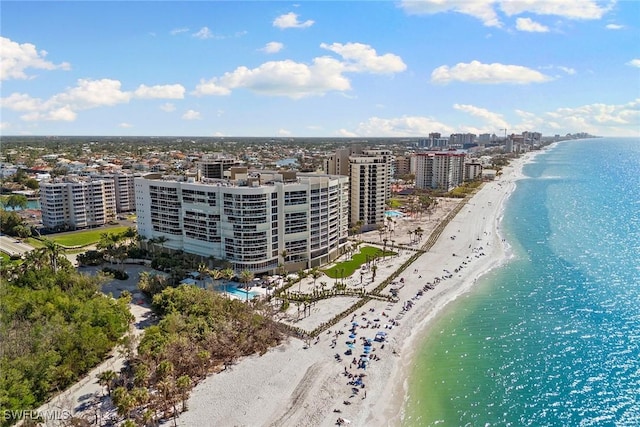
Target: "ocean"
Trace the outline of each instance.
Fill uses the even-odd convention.
[[[501,228],[514,256],[508,263],[484,276],[471,291],[450,304],[431,326],[416,357],[409,381],[403,426],[640,426],[640,172],[640,141],[636,138],[599,138],[562,142],[542,152],[524,168],[525,179],[518,181],[516,189],[506,204]]]

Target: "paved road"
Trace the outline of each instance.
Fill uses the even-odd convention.
[[[21,255],[34,249],[32,246],[25,243],[19,241],[14,237],[2,235],[0,238],[0,251],[4,252],[10,255]]]

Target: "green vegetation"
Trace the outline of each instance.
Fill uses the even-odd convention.
[[[396,198],[393,198],[388,201],[388,208],[391,209],[396,209],[400,208],[403,204],[402,201]]]
[[[383,252],[381,249],[370,246],[365,246],[361,248],[359,253],[352,256],[351,260],[344,261],[326,270],[323,270],[328,277],[336,279],[348,277],[350,276],[363,265],[373,260],[378,257],[385,256],[396,255],[396,253],[389,251]]]
[[[7,235],[25,238],[31,236],[32,232],[31,226],[30,226],[22,219],[18,213],[11,211],[6,211],[4,208],[0,210],[0,232]]]
[[[128,309],[128,299],[122,298],[117,300],[100,293],[100,280],[76,272],[55,243],[48,241],[46,247],[28,252],[25,262],[3,268],[0,286],[0,339],[1,345],[0,360],[0,408],[10,411],[35,409],[55,393],[68,387],[105,358],[127,329],[132,317]],[[16,420],[2,419],[2,425],[8,425]]]
[[[102,236],[105,232],[105,229],[95,229],[91,230],[88,230],[49,236],[50,239],[61,245],[66,247],[85,246],[97,243],[101,240]],[[121,226],[123,227],[114,227],[107,230],[109,234],[117,234],[127,231],[128,227]]]
[[[138,354],[129,362],[129,369],[123,370],[119,379],[110,374],[99,380],[108,388],[121,418],[137,421],[135,425],[156,425],[157,421],[174,417],[186,409],[185,403],[192,387],[208,374],[232,363],[239,357],[257,353],[262,355],[270,347],[279,343],[282,337],[278,324],[257,313],[251,305],[193,286],[183,285],[175,288],[169,287],[153,297],[153,309],[161,319],[158,324],[146,329],[138,347]],[[129,388],[119,387],[111,391],[112,384],[130,384]]]
[[[460,186],[455,188],[446,194],[446,197],[459,198],[463,198],[467,195],[471,193],[483,183],[480,181],[469,181]]]

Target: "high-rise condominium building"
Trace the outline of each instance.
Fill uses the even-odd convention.
[[[353,155],[349,157],[350,167],[350,225],[361,224],[363,230],[373,229],[377,225],[384,224],[386,204],[391,196],[391,185],[393,157],[391,150],[362,150],[362,154]]]
[[[115,200],[116,206],[116,212],[128,212],[135,211],[135,194],[134,179],[136,175],[133,174],[117,173],[111,174],[104,174],[96,176],[92,176],[93,179],[103,179],[108,180],[110,179],[114,181]]]
[[[464,182],[464,170],[465,154],[454,152],[427,152],[415,154],[416,174],[415,188],[432,189],[438,189],[448,191]]]
[[[48,229],[80,229],[100,226],[106,224],[115,218],[116,208],[114,183],[113,179],[93,179],[74,177],[68,177],[64,179],[40,182],[40,201],[43,226]]]
[[[212,257],[230,262],[236,273],[247,270],[257,273],[275,272],[281,264],[289,271],[315,267],[326,263],[337,257],[341,246],[347,241],[348,225],[348,177],[333,175],[302,174],[294,172],[248,172],[246,168],[230,168],[230,179],[224,180],[203,178],[199,180],[150,174],[135,180],[138,233],[148,239],[165,238],[164,247],[206,257]]]

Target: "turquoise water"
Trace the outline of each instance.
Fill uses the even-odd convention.
[[[390,211],[385,211],[385,215],[391,217],[401,217],[405,215],[401,212],[393,210],[388,210]]]
[[[450,305],[429,332],[419,353],[409,383],[409,393],[404,426],[480,426],[577,426],[640,425],[640,200],[640,140],[634,139],[602,138],[561,143],[537,157],[524,171],[528,178],[519,182],[516,191],[508,201],[502,226],[515,254],[515,260],[480,280],[474,290]]]
[[[230,282],[225,285],[224,284],[220,285],[216,285],[214,288],[215,291],[222,293],[226,292],[227,293],[234,296],[243,301],[247,299],[247,293],[244,289],[239,287],[237,283]],[[250,291],[248,295],[248,299],[250,300],[257,296],[261,295],[257,292]]]
[[[40,209],[40,205],[39,200],[28,200],[26,209],[33,209],[38,210]],[[15,210],[16,211],[22,210],[19,208],[14,209],[8,208],[4,208],[9,211]]]

